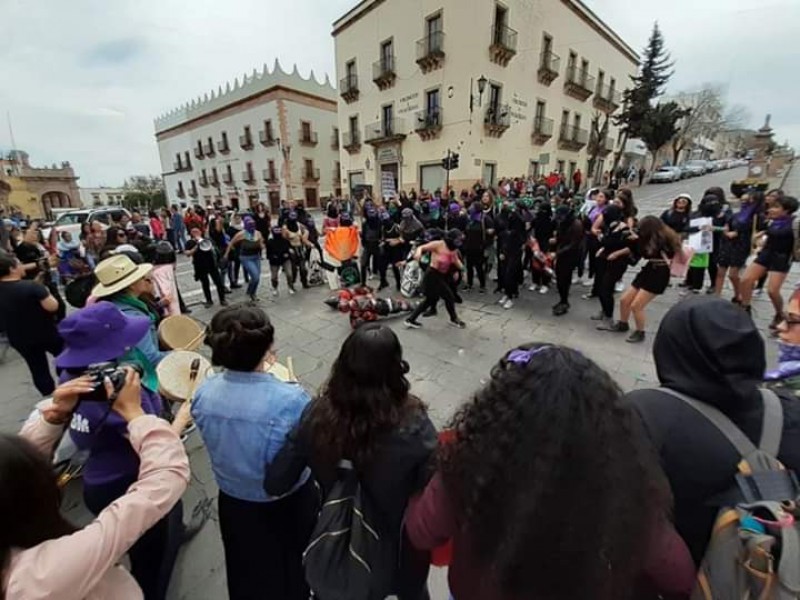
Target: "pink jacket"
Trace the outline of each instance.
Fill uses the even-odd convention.
[[[139,537],[170,511],[186,489],[190,474],[188,458],[179,437],[173,432],[167,422],[151,414],[134,419],[128,426],[130,443],[141,459],[138,481],[129,488],[126,494],[104,509],[97,518],[82,529],[72,534],[44,542],[32,548],[12,552],[9,568],[1,575],[6,600],[33,600],[57,598],[61,600],[101,599],[130,600],[143,598],[141,590],[131,575],[117,563]],[[48,424],[40,416],[27,422],[20,434],[49,457],[64,427]]]
[[[152,235],[154,239],[161,240],[164,238],[164,226],[160,218],[156,217],[157,218],[150,218],[150,226]]]
[[[169,264],[163,265],[156,265],[152,271],[152,275],[156,289],[160,298],[168,296],[171,298],[171,302],[166,308],[167,316],[172,316],[181,314],[178,296],[174,265]]]

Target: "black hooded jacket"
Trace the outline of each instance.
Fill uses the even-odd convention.
[[[721,299],[693,298],[675,305],[663,319],[653,346],[654,359],[660,384],[715,407],[724,413],[757,445],[761,434],[763,404],[758,390],[766,365],[764,342],[750,317],[734,305]],[[709,499],[733,487],[740,456],[727,439],[704,417],[677,398],[653,389],[633,391],[626,396],[641,416],[660,457],[674,496],[674,514],[676,530],[684,539],[698,565],[706,549],[718,508],[707,504]],[[800,472],[800,402],[783,396],[784,427],[778,459],[788,468]]]

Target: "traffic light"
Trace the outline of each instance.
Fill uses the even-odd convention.
[[[459,167],[459,154],[453,153],[447,157],[443,159],[441,164],[444,169],[448,171],[453,170]]]

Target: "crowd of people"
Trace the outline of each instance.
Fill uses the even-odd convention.
[[[661,217],[639,215],[630,189],[590,190],[581,198],[568,186],[534,186],[519,178],[456,193],[403,192],[384,201],[330,200],[320,230],[302,205],[287,203],[275,218],[260,204],[243,214],[220,207],[132,216],[108,228],[86,227],[78,239],[45,240],[34,222],[21,232],[11,223],[0,257],[0,325],[31,371],[34,384],[43,398],[18,435],[0,434],[0,589],[4,598],[165,598],[179,549],[203,524],[184,520],[182,499],[191,472],[181,439],[196,425],[219,489],[217,508],[230,598],[322,598],[426,600],[431,557],[446,555],[450,591],[454,599],[689,598],[712,540],[716,517],[742,473],[742,458],[728,433],[705,413],[716,410],[752,445],[777,422],[766,452],[793,474],[800,466],[800,289],[784,304],[780,291],[795,256],[795,199],[780,192],[748,192],[735,212],[719,188],[708,189],[695,210],[688,194],[681,194]],[[556,344],[529,343],[508,350],[440,432],[408,379],[411,368],[391,327],[364,322],[346,338],[324,384],[315,392],[273,375],[279,333],[257,300],[262,260],[266,257],[274,296],[283,269],[289,294],[312,283],[314,252],[335,290],[351,275],[362,285],[377,277],[379,287],[402,289],[409,263],[422,264],[421,300],[404,323],[413,329],[443,301],[452,326],[466,328],[456,311],[464,293],[488,294],[491,280],[500,305],[511,310],[527,276],[531,292],[559,291],[553,315],[568,314],[572,284],[586,286],[585,299],[598,301],[597,329],[628,334],[631,344],[645,340],[646,307],[677,278],[685,296],[663,317],[652,347],[660,387],[624,394],[609,374],[579,351]],[[178,252],[189,257],[209,307],[213,282],[220,304],[203,336],[215,369],[183,404],[162,398],[157,368],[169,353],[159,344],[158,325],[163,316],[186,312],[174,274]],[[95,520],[79,528],[62,516],[52,455],[64,434],[87,457],[83,470],[83,502]],[[776,314],[771,328],[779,340],[779,365],[767,371],[764,342],[750,316],[752,295],[763,277]],[[89,273],[69,273],[81,290],[65,287],[57,256],[68,246],[88,262]],[[246,277],[248,302],[228,305],[228,290],[238,287],[240,271]],[[618,288],[628,268],[644,262],[626,290]],[[733,289],[732,302],[721,298],[727,276]],[[51,375],[48,354],[55,358],[57,381]],[[778,573],[781,546],[770,563]],[[694,248],[693,235],[712,238]],[[800,512],[787,504],[784,509],[800,520]],[[66,299],[79,308],[66,314]],[[130,571],[118,565],[127,554]]]

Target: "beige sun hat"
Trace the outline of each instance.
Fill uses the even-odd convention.
[[[92,297],[101,298],[109,296],[127,288],[147,275],[152,271],[154,265],[147,263],[137,265],[126,255],[114,255],[100,262],[94,270],[94,274],[99,282],[92,290]]]

